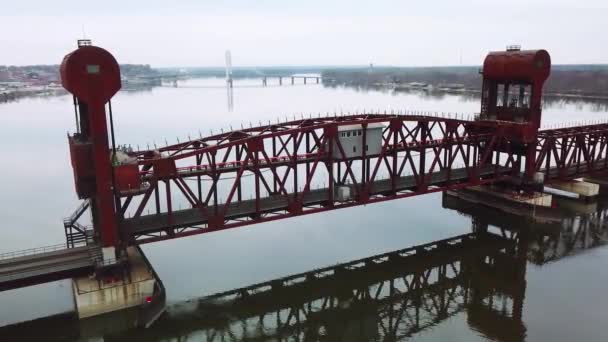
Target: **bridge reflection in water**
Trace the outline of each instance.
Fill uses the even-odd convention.
[[[164,316],[150,329],[104,334],[105,341],[349,341],[399,341],[408,340],[458,314],[466,314],[466,323],[478,334],[495,341],[525,341],[526,325],[523,317],[527,263],[540,264],[555,262],[584,250],[601,246],[608,239],[608,230],[605,224],[608,200],[600,198],[595,209],[587,214],[572,214],[560,223],[546,224],[532,223],[521,217],[478,207],[444,192],[443,206],[472,218],[472,233],[269,281],[170,306]],[[55,320],[39,320],[28,324],[0,329],[1,336],[22,336],[47,330],[73,331],[81,337],[90,336],[77,321],[59,323]]]
[[[505,238],[509,238],[523,231],[527,232],[528,248],[528,261],[536,265],[541,265],[569,257],[588,250],[606,245],[608,241],[608,196],[600,195],[594,203],[585,204],[588,212],[584,213],[583,204],[574,202],[570,200],[556,198],[557,204],[562,206],[557,209],[563,216],[559,222],[544,223],[532,222],[529,217],[520,216],[485,207],[481,210],[479,205],[469,203],[451,195],[453,192],[443,192],[442,204],[444,208],[451,209],[471,218],[474,231],[489,231]],[[575,211],[568,212],[568,208],[572,206],[576,205]]]
[[[467,311],[469,324],[483,334],[503,340],[501,334],[509,334],[505,340],[524,340],[526,330],[521,318],[525,290],[526,246],[523,240],[505,238],[485,232],[477,232],[300,274],[221,293],[192,302],[171,307],[165,317],[149,330],[119,336],[116,340],[135,338],[158,341],[172,340],[235,341],[249,340],[296,341],[374,341],[378,340],[393,341],[403,340],[431,327],[460,312]]]

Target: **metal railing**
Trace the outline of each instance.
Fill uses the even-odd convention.
[[[122,279],[116,281],[110,284],[100,285],[101,283],[93,281],[89,282],[85,285],[81,284],[77,285],[76,290],[79,295],[96,292],[119,287],[126,285],[136,284],[143,283],[147,281],[151,281],[155,280],[151,277],[149,278],[137,279],[129,281]],[[145,298],[142,299],[142,305],[145,300]],[[149,294],[152,295],[152,293]],[[133,297],[133,295],[130,296]]]
[[[61,243],[61,244],[39,247],[27,249],[16,251],[8,252],[0,254],[0,260],[4,260],[33,255],[38,254],[47,253],[66,249],[66,243]]]
[[[80,39],[78,40],[77,41],[77,45],[79,48],[85,46],[90,46],[92,45],[92,41],[89,39]]]
[[[120,263],[124,263],[126,260],[122,258],[103,259],[103,255],[99,254],[100,255],[95,255],[93,259],[97,268],[115,265]]]
[[[88,208],[90,204],[89,200],[85,200],[80,203],[80,204],[69,217],[65,218],[64,219],[64,225],[72,225],[84,212]]]

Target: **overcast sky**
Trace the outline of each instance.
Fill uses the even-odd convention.
[[[434,65],[460,65],[479,65],[488,51],[502,49],[509,44],[519,44],[526,48],[545,48],[550,52],[554,64],[595,63],[608,63],[608,0],[509,0],[500,2],[485,0],[377,0],[373,1],[323,0],[292,1],[288,0],[172,0],[106,0],[102,1],[68,0],[1,0],[0,13],[0,64],[18,65],[59,63],[64,55],[75,47],[75,41],[85,33],[94,43],[111,51],[120,63],[147,63],[156,66],[220,66],[224,64],[224,50],[231,50],[234,65],[362,65],[366,64],[407,66]]]

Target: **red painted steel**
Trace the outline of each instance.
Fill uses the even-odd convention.
[[[495,119],[527,123],[520,128],[509,133],[513,147],[526,151],[525,177],[528,181],[532,180],[535,170],[535,159],[536,139],[541,122],[542,102],[542,91],[544,83],[550,74],[551,60],[547,51],[543,50],[529,51],[510,50],[498,52],[492,52],[485,59],[483,69],[483,79],[481,109],[481,117],[487,119]]]
[[[117,221],[122,242],[135,244],[205,233],[291,217],[505,180],[523,180],[524,190],[535,172],[544,172],[548,181],[568,179],[608,169],[608,124],[538,132],[540,122],[542,87],[550,69],[550,59],[545,50],[491,53],[484,64],[484,80],[481,115],[471,120],[420,113],[383,113],[303,118],[257,126],[196,139],[152,150],[129,153],[137,161],[137,165],[118,166],[117,213],[107,209]],[[97,191],[100,191],[100,176],[107,181],[110,174],[105,121],[94,121],[104,129],[104,151],[95,156]],[[113,93],[103,90],[99,94],[97,113],[103,113],[103,105]],[[82,81],[68,77],[64,83],[78,95]],[[80,94],[85,100],[95,96],[95,92]],[[106,239],[104,245],[116,244],[119,239]],[[92,80],[92,87],[111,84]],[[111,187],[103,187],[104,192],[111,200]],[[69,70],[62,65],[62,75]],[[82,58],[92,58],[88,52]]]
[[[86,103],[96,104],[99,103],[104,104],[108,102],[121,87],[120,74],[120,69],[118,64],[114,57],[107,51],[99,47],[93,46],[82,46],[65,56],[60,67],[61,78],[63,87],[82,101]]]
[[[127,216],[121,220],[121,231],[139,243],[214,231],[305,214],[417,195],[489,182],[514,173],[520,160],[514,153],[497,161],[492,152],[500,146],[509,145],[502,133],[523,124],[510,122],[469,121],[420,115],[377,114],[303,119],[245,129],[237,132],[229,132],[161,148],[157,152],[147,151],[135,153],[141,168],[140,175],[150,188],[141,196],[126,196],[121,212]],[[372,124],[383,124],[379,153],[348,158],[337,133],[339,129],[356,125],[367,126]],[[166,220],[162,229],[142,229],[141,221]],[[349,199],[338,200],[334,189],[346,186],[353,192]],[[494,128],[495,133],[473,135],[470,126]],[[230,215],[235,209],[247,207],[247,212],[236,219]],[[264,204],[271,200],[281,202],[276,208],[268,209]],[[194,221],[185,224],[182,219],[185,214],[194,216]],[[190,209],[175,209],[177,202],[187,205]],[[337,145],[337,155],[332,154],[331,144]],[[254,178],[247,185],[243,184],[249,176]],[[310,200],[311,196],[320,196],[318,201]],[[166,165],[179,165],[174,169]],[[146,214],[146,209],[154,212]]]
[[[551,68],[551,60],[547,50],[529,50],[527,51],[508,51],[492,52],[488,54],[484,62],[483,69],[483,75],[487,78],[512,82],[514,81],[537,82],[543,82],[549,77]]]
[[[535,168],[536,172],[543,172],[547,180],[565,180],[602,172],[608,169],[608,124],[596,124],[567,128],[539,131],[536,151]]]
[[[77,194],[80,199],[91,198],[95,193],[95,173],[93,157],[92,141],[82,141],[73,137],[69,137],[68,140],[70,149],[71,163],[73,170],[75,183],[75,187]]]
[[[113,56],[105,50],[95,46],[82,46],[66,56],[61,65],[61,77],[63,86],[77,98],[80,111],[80,132],[69,139],[72,147],[80,144],[93,146],[86,152],[88,156],[78,153],[72,155],[77,186],[80,190],[79,182],[82,178],[81,169],[87,169],[91,167],[88,163],[92,160],[94,165],[95,174],[93,178],[88,178],[80,184],[87,187],[87,191],[78,191],[82,197],[91,197],[94,226],[101,238],[102,246],[116,246],[118,242],[118,234],[114,198],[112,187],[112,170],[108,140],[105,105],[121,87],[119,66]]]
[[[141,179],[139,169],[136,164],[125,164],[121,165],[115,166],[115,177],[116,187],[118,191],[122,192],[126,192],[130,191],[139,190],[141,186]]]
[[[132,212],[121,220],[122,233],[133,238],[132,243],[144,243],[211,232],[308,214],[488,183],[513,177],[520,178],[527,152],[510,148],[511,142],[503,133],[521,124],[509,122],[467,121],[416,115],[381,114],[307,119],[245,129],[238,133],[238,139],[233,139],[235,131],[160,148],[165,160],[181,164],[171,176],[156,177],[155,170],[158,160],[148,158],[149,152],[138,152],[142,180],[151,184],[144,196],[128,196],[123,204],[122,213]],[[547,181],[570,179],[608,169],[608,125],[595,125],[582,128],[541,131],[535,148],[534,171],[545,173]],[[343,148],[337,157],[325,148],[332,137],[333,127],[337,127],[385,122],[382,151],[376,155],[345,158]],[[333,181],[320,187],[325,196],[317,203],[303,203],[318,190],[312,188],[312,180],[330,176]],[[353,189],[353,197],[345,201],[336,201],[334,188],[346,185]],[[270,198],[283,199],[285,204],[267,211],[260,203]],[[251,139],[264,142],[265,149],[255,152],[247,150]],[[232,209],[250,205],[250,210],[240,217],[228,217]],[[495,127],[495,134],[471,135],[480,127]],[[133,229],[139,223],[145,228],[147,222],[160,223],[161,229]],[[406,188],[397,185],[407,175],[413,179],[412,185]],[[384,181],[389,183],[381,192],[373,192],[374,184]],[[180,222],[182,214],[198,215],[192,222]],[[246,187],[241,184],[250,175],[257,180]],[[175,209],[175,202],[185,203],[189,208]],[[443,172],[443,181],[433,182],[438,172]],[[226,200],[219,199],[222,187]],[[163,203],[158,198],[172,198]],[[490,167],[491,172],[479,175]],[[153,212],[144,214],[146,208]],[[458,171],[465,175],[453,175]],[[294,177],[297,172],[303,176]]]

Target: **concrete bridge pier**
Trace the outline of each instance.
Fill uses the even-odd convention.
[[[294,85],[294,77],[291,77],[291,85]]]
[[[307,77],[304,77],[304,84],[307,84]]]
[[[598,204],[597,201],[582,201],[578,199],[574,199],[556,196],[554,203],[554,207],[558,210],[564,213],[569,213],[574,215],[581,214],[591,214],[597,212],[598,208]]]
[[[551,211],[553,200],[551,195],[538,192],[530,193],[524,193],[516,190],[512,190],[508,188],[482,185],[483,186],[475,186],[453,191],[448,191],[449,194],[467,202],[479,204],[505,212],[521,216],[527,217],[535,221],[544,221],[553,219]]]
[[[267,77],[263,77],[262,84],[265,88],[267,85]]]
[[[113,270],[108,269],[104,274],[104,265],[98,266],[100,277],[94,277],[86,276],[72,279],[75,308],[82,325],[88,331],[87,335],[102,332],[106,333],[110,330],[149,326],[165,311],[165,291],[161,281],[139,247],[128,247],[126,251],[127,257],[124,265],[112,265]],[[115,271],[117,267],[124,267],[119,274]]]
[[[608,193],[608,177],[604,176],[595,176],[593,177],[587,177],[583,178],[583,181],[586,182],[598,185],[599,187],[599,192],[603,194],[604,194]]]
[[[587,201],[595,197],[599,194],[600,189],[600,185],[590,182],[583,181],[579,180],[571,180],[573,181],[558,182],[547,185],[546,188],[552,189],[556,189],[568,193],[575,195],[571,197],[576,197],[582,200]]]
[[[282,77],[279,77],[279,85],[280,85],[284,84],[282,82]]]
[[[316,77],[316,84],[319,84],[320,80],[320,78],[318,77]]]

